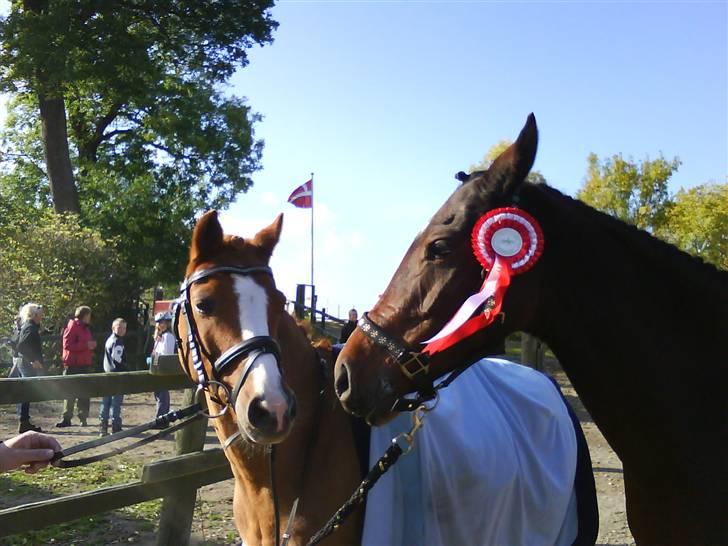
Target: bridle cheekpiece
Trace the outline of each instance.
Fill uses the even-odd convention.
[[[280,371],[281,356],[279,345],[275,339],[269,335],[253,337],[235,344],[223,352],[218,358],[214,359],[204,347],[191,307],[190,288],[196,283],[204,280],[215,274],[222,273],[245,276],[257,274],[273,275],[269,266],[240,267],[236,266],[217,266],[195,272],[184,280],[180,288],[180,296],[174,301],[172,309],[172,328],[180,349],[184,346],[179,330],[180,316],[184,316],[187,327],[187,349],[192,358],[193,365],[197,375],[198,390],[208,390],[211,385],[221,386],[226,392],[227,396],[221,416],[229,406],[234,407],[238,395],[252,369],[255,361],[264,354],[272,354]],[[246,359],[243,371],[232,390],[221,381],[221,376],[229,365],[241,359]],[[212,378],[208,377],[203,362],[203,354],[212,365]]]

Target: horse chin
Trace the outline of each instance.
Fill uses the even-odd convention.
[[[251,442],[256,444],[265,446],[270,445],[278,444],[284,441],[288,436],[290,432],[290,429],[278,434],[273,435],[269,434],[264,434],[254,429],[241,427],[242,431]]]
[[[398,415],[388,409],[381,411],[374,410],[367,416],[365,420],[368,425],[374,427],[381,426],[389,422],[395,418]]]
[[[397,398],[393,393],[391,388],[382,388],[384,382],[381,382],[377,398],[371,406],[370,410],[365,416],[365,421],[371,426],[380,426],[390,421],[396,417],[397,413],[391,410]]]

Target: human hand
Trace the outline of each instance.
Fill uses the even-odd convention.
[[[0,471],[6,471],[15,469],[25,466],[24,471],[30,474],[34,473],[48,465],[55,452],[61,450],[61,446],[55,438],[49,435],[31,431],[11,438],[0,445]]]
[[[95,349],[97,345],[97,342],[94,340],[90,340],[92,341],[88,341],[88,348],[91,350]]]

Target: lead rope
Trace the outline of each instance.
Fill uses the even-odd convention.
[[[391,444],[387,449],[384,454],[375,464],[361,483],[350,497],[337,511],[323,527],[307,542],[305,546],[314,546],[318,544],[338,529],[353,512],[357,508],[365,501],[368,493],[382,476],[398,461],[401,456],[410,453],[414,447],[415,434],[423,426],[425,414],[433,409],[422,404],[413,414],[413,427],[407,432],[400,433],[392,439]]]
[[[275,454],[274,445],[269,445],[267,449],[269,456],[269,466],[270,488],[272,497],[274,513],[274,532],[275,540],[274,544],[277,546],[280,545],[280,516],[278,498],[276,487],[276,483],[274,469]]]

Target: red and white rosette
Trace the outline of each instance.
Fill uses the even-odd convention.
[[[543,251],[544,240],[542,231],[538,223],[531,215],[520,209],[512,207],[491,210],[477,221],[472,232],[471,239],[474,254],[485,270],[489,272],[479,292],[469,297],[452,318],[438,334],[426,341],[425,353],[433,354],[449,347],[492,323],[500,312],[505,292],[510,283],[511,276],[526,272],[537,262]],[[491,298],[492,299],[487,308],[478,316],[471,318],[475,311]]]
[[[543,251],[543,235],[540,225],[529,213],[517,208],[509,207],[491,210],[476,222],[471,237],[474,254],[483,267],[487,270],[491,269],[498,257],[505,261],[514,275],[528,271],[537,261]]]

